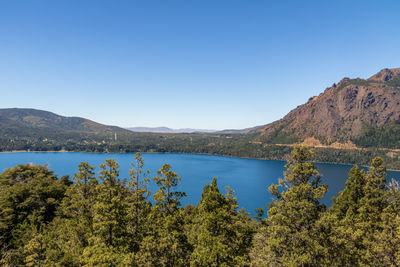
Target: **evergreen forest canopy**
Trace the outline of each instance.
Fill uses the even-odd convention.
[[[200,202],[196,206],[190,205],[181,208],[180,201],[186,194],[176,189],[180,179],[169,164],[164,164],[153,178],[144,167],[144,163],[139,153],[134,157],[129,181],[119,177],[118,163],[111,159],[100,165],[99,176],[95,176],[94,167],[83,161],[72,181],[66,176],[59,178],[45,166],[33,165],[19,165],[4,171],[0,176],[0,261],[2,265],[17,266],[21,265],[32,266],[400,266],[400,184],[396,181],[387,182],[382,158],[373,158],[369,170],[365,171],[355,166],[350,171],[345,189],[339,193],[330,208],[320,203],[328,188],[321,183],[318,171],[313,163],[314,151],[305,146],[295,145],[287,164],[283,179],[268,188],[274,197],[265,217],[263,208],[257,209],[257,216],[252,218],[243,210],[239,210],[233,189],[227,188],[225,195],[221,192],[214,177],[209,185],[204,186]],[[151,193],[147,188],[152,180],[158,187],[158,191]]]

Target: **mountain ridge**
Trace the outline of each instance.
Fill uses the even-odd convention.
[[[268,143],[277,143],[290,144],[298,142],[303,142],[308,138],[314,138],[326,146],[336,142],[343,143],[351,142],[360,147],[383,147],[400,148],[400,142],[393,137],[400,132],[400,68],[394,69],[384,69],[367,79],[357,79],[344,78],[337,84],[333,85],[317,96],[312,97],[305,103],[292,110],[281,119],[261,127],[252,132],[260,134],[259,140]]]
[[[128,130],[115,126],[104,125],[81,117],[67,117],[56,114],[52,112],[29,108],[2,108],[0,111],[0,126],[3,132],[8,129],[26,132],[34,130],[45,133],[49,131],[58,132],[62,131],[73,132],[104,133],[125,132]]]

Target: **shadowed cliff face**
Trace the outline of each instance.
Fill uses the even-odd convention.
[[[334,142],[343,142],[352,141],[356,142],[367,134],[371,134],[371,130],[382,131],[389,127],[395,127],[400,121],[400,68],[395,69],[385,69],[374,75],[368,79],[354,79],[344,78],[338,83],[327,89],[319,95],[310,99],[309,101],[293,110],[282,119],[267,125],[257,131],[262,134],[260,138],[267,142],[276,143],[283,142],[281,143],[301,142],[310,137],[313,137],[319,140],[324,144],[330,144]]]

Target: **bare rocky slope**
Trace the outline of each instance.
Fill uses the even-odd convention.
[[[351,147],[373,147],[400,148],[400,68],[384,69],[367,79],[356,79],[344,78],[338,84],[334,84],[319,95],[311,98],[304,104],[291,111],[282,119],[254,130],[261,135],[257,138],[266,143],[287,144],[298,142],[311,141],[315,144],[328,145],[334,145],[347,144]]]

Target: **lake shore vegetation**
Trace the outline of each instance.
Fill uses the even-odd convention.
[[[6,170],[0,174],[0,264],[7,266],[237,266],[400,266],[400,184],[396,181],[387,181],[384,161],[379,156],[373,159],[367,172],[355,165],[351,170],[344,190],[339,192],[330,208],[320,202],[329,188],[321,182],[321,177],[313,161],[318,152],[305,146],[295,144],[285,167],[284,178],[268,188],[274,198],[270,206],[257,209],[257,216],[251,217],[245,210],[240,209],[233,190],[228,187],[223,194],[215,177],[204,187],[199,204],[182,207],[181,200],[187,195],[176,187],[181,179],[169,164],[163,164],[153,178],[145,168],[141,154],[137,153],[133,161],[129,179],[120,178],[118,163],[110,158],[100,165],[97,177],[94,167],[83,161],[79,166],[79,171],[71,179],[67,176],[59,177],[45,166],[35,165],[19,165]],[[157,186],[157,192],[149,192],[149,185],[153,181]]]

